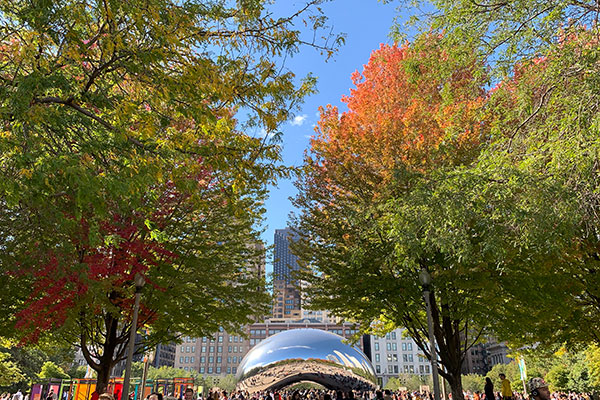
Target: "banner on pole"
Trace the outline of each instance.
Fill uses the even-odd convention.
[[[527,379],[527,373],[525,361],[523,357],[519,357],[518,360],[518,364],[522,381],[526,381]]]

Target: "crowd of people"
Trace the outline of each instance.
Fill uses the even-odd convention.
[[[188,388],[181,400],[433,400],[432,392],[426,391],[422,392],[401,390],[397,391],[384,390],[368,391],[340,391],[311,389],[272,391],[260,391],[251,393],[247,391],[236,391],[229,393],[227,391],[213,390],[205,396],[201,394],[195,396],[192,389]],[[491,379],[486,378],[483,392],[463,392],[465,400],[525,400],[529,399],[534,400],[593,400],[592,395],[588,393],[576,393],[550,392],[548,385],[542,378],[532,378],[527,384],[527,393],[523,394],[512,390],[511,384],[504,374],[500,374],[501,386],[496,392]],[[447,397],[452,400],[452,394]],[[163,400],[161,399],[146,399],[150,400]]]
[[[12,394],[7,392],[3,393],[0,397],[0,400],[29,400],[29,396],[30,397],[28,392],[24,392],[23,394],[19,388],[16,393]]]
[[[150,394],[143,400],[434,400],[432,393],[428,391],[419,392],[402,390],[394,391],[387,390],[363,391],[343,391],[310,389],[292,390],[268,390],[253,392],[242,390],[231,392],[220,390],[211,390],[206,396],[201,393],[195,394],[193,388],[189,387],[184,390],[179,399],[156,392]],[[501,386],[499,391],[495,391],[492,381],[487,378],[482,392],[477,391],[473,392],[467,391],[463,393],[465,400],[525,400],[529,399],[534,400],[594,400],[591,394],[585,393],[575,393],[551,392],[545,381],[541,378],[532,378],[527,384],[527,394],[513,391],[510,383],[504,374],[500,374]],[[0,396],[0,400],[30,400],[27,392],[23,393],[19,390],[15,394],[4,393]],[[114,395],[107,393],[102,393],[95,400],[115,400]],[[45,400],[56,400],[51,390]],[[448,400],[452,400],[452,395],[448,394]]]

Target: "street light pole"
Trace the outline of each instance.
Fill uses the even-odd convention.
[[[433,384],[434,400],[440,400],[440,394],[438,370],[436,346],[435,338],[433,328],[433,322],[431,310],[430,295],[431,276],[427,270],[422,269],[419,274],[419,278],[423,291],[423,296],[425,301],[427,317],[431,359]]]
[[[129,384],[131,372],[131,367],[135,344],[138,314],[142,289],[145,283],[144,277],[138,272],[135,276],[134,280],[135,286],[135,300],[130,334],[128,352],[126,360],[126,365],[123,386],[120,400],[128,400],[129,396]]]

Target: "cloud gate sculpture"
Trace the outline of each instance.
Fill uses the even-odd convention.
[[[293,329],[270,336],[249,351],[240,364],[237,375],[238,383],[237,389],[252,392],[267,390],[277,390],[298,382],[309,381],[317,383],[334,390],[373,390],[376,386],[376,379],[373,367],[365,355],[359,350],[343,342],[342,337],[332,333],[316,329]]]

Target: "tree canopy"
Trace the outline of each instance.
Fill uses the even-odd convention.
[[[296,222],[301,238],[295,248],[306,268],[302,278],[308,282],[307,297],[314,308],[331,310],[338,315],[361,322],[363,329],[369,330],[373,321],[381,321],[389,327],[400,326],[406,327],[421,349],[429,355],[424,309],[418,278],[420,268],[428,269],[436,282],[435,292],[431,294],[435,332],[441,362],[445,368],[439,370],[450,382],[456,399],[462,398],[460,373],[463,356],[481,332],[481,321],[488,317],[490,305],[498,299],[490,288],[493,282],[486,273],[474,268],[478,238],[471,233],[479,228],[468,217],[469,201],[460,191],[461,184],[453,174],[472,162],[479,152],[481,139],[488,128],[480,119],[487,98],[482,87],[486,81],[485,68],[466,46],[460,56],[451,57],[438,36],[424,35],[416,44],[400,46],[383,46],[373,53],[363,73],[354,73],[353,81],[356,86],[344,100],[350,110],[340,115],[333,106],[323,110],[317,133],[306,156],[305,173],[298,182],[300,193],[295,201],[301,212]],[[457,246],[470,246],[473,254],[469,257],[456,251]],[[449,217],[453,220],[440,225],[441,217]]]
[[[350,110],[340,115],[333,107],[324,109],[315,140],[306,156],[305,175],[299,179],[296,204],[301,211],[296,221],[302,239],[296,247],[306,267],[303,277],[309,284],[307,299],[316,307],[329,309],[344,317],[360,321],[369,331],[377,320],[387,329],[404,325],[428,357],[426,327],[417,276],[420,268],[430,271],[434,284],[430,299],[443,376],[451,383],[454,398],[461,398],[460,371],[465,349],[486,330],[516,345],[598,341],[598,242],[597,209],[598,57],[596,28],[573,27],[556,33],[556,44],[518,61],[511,72],[486,92],[489,59],[480,57],[478,35],[459,37],[456,32],[422,34],[413,43],[391,51],[385,47],[375,52],[363,74],[354,75],[355,88],[345,100]]]
[[[176,340],[180,334],[207,335],[222,327],[232,331],[266,310],[269,298],[263,281],[252,271],[265,257],[256,228],[262,217],[267,185],[290,172],[281,162],[278,138],[252,136],[252,128],[274,133],[315,85],[313,76],[301,80],[281,65],[284,58],[308,44],[330,54],[343,38],[325,35],[323,43],[305,43],[294,24],[303,19],[315,32],[324,27],[325,18],[317,7],[321,0],[309,0],[292,16],[274,17],[262,1],[106,1],[21,2],[0,1],[0,211],[1,280],[2,330],[26,342],[49,339],[66,340],[81,347],[88,364],[98,372],[99,386],[106,384],[111,367],[123,358],[131,327],[135,274],[145,276],[139,325],[149,327],[139,351],[158,342]]]

